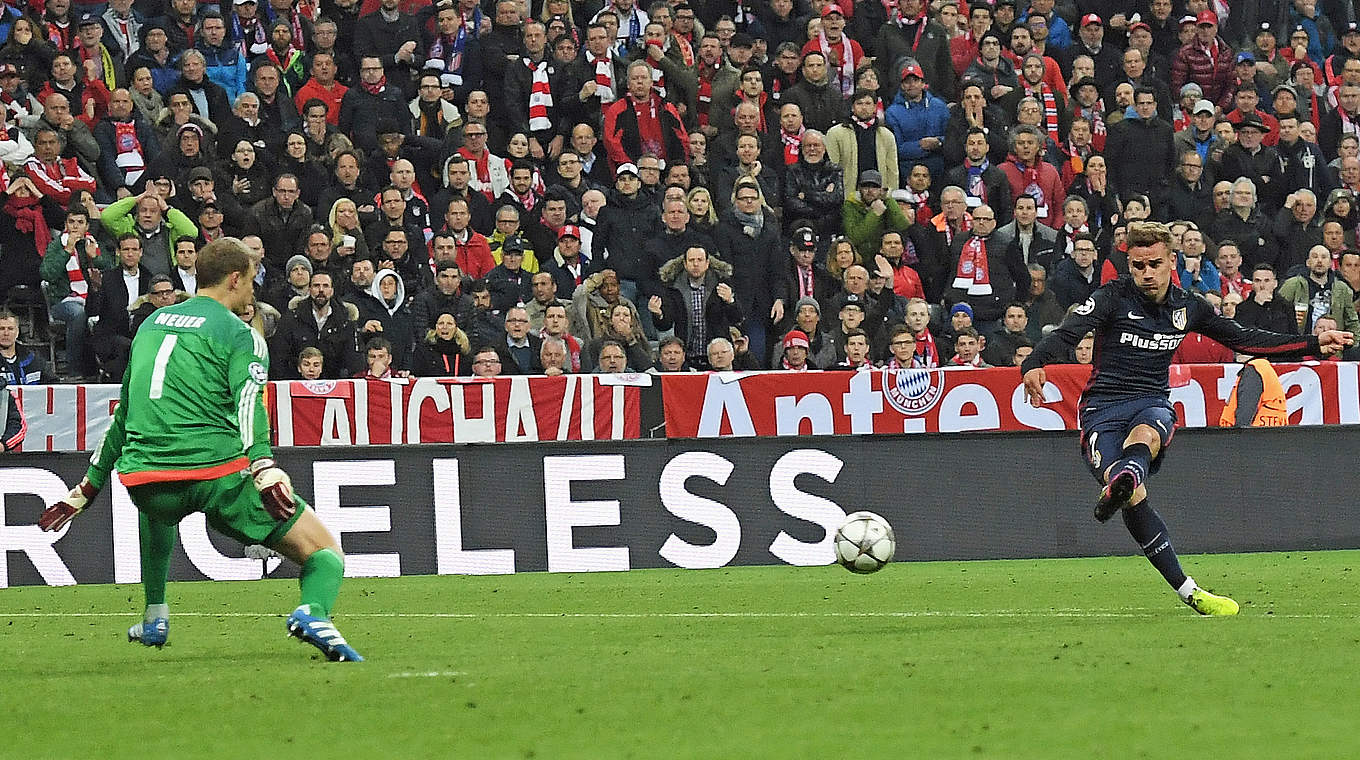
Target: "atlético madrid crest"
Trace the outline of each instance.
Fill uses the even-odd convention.
[[[1187,323],[1187,308],[1183,307],[1177,309],[1173,312],[1172,319],[1173,326],[1179,330],[1185,330]]]
[[[942,369],[896,369],[884,368],[881,375],[882,391],[890,406],[904,415],[911,416],[922,415],[938,403],[943,394],[945,373]]]

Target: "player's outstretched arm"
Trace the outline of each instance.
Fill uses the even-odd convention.
[[[38,525],[42,531],[51,532],[59,530],[85,509],[88,504],[99,492],[85,477],[61,500],[47,507],[39,516]]]

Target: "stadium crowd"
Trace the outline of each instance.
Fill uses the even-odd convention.
[[[64,326],[65,378],[120,378],[134,332],[153,310],[195,293],[197,248],[222,236],[238,236],[262,255],[255,306],[242,315],[268,339],[276,378],[417,375],[1012,365],[1097,286],[1125,271],[1125,224],[1146,218],[1171,223],[1180,283],[1244,324],[1286,331],[1356,330],[1360,280],[1360,29],[1352,3],[1333,0],[981,0],[662,0],[643,6],[632,0],[236,0],[222,4],[180,0],[19,0],[0,9],[0,289],[11,304],[41,289],[49,319]],[[0,312],[0,372],[11,385],[49,381],[56,373],[18,339],[18,318]],[[1198,337],[1181,345],[1183,361],[1232,361],[1226,348]],[[1089,338],[1071,358],[1089,363]]]

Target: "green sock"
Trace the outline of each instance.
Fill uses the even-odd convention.
[[[166,590],[170,560],[176,539],[176,524],[149,519],[145,513],[139,513],[140,560],[145,600],[146,605],[164,605],[166,601]]]
[[[310,614],[329,618],[343,578],[344,563],[342,557],[332,549],[326,548],[314,552],[302,565],[299,581],[301,595],[300,603],[309,606]]]

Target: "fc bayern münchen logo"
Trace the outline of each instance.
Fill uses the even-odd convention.
[[[883,368],[881,377],[883,393],[890,405],[904,415],[913,416],[922,414],[930,410],[942,397],[944,389],[944,371],[940,369],[897,369]]]

